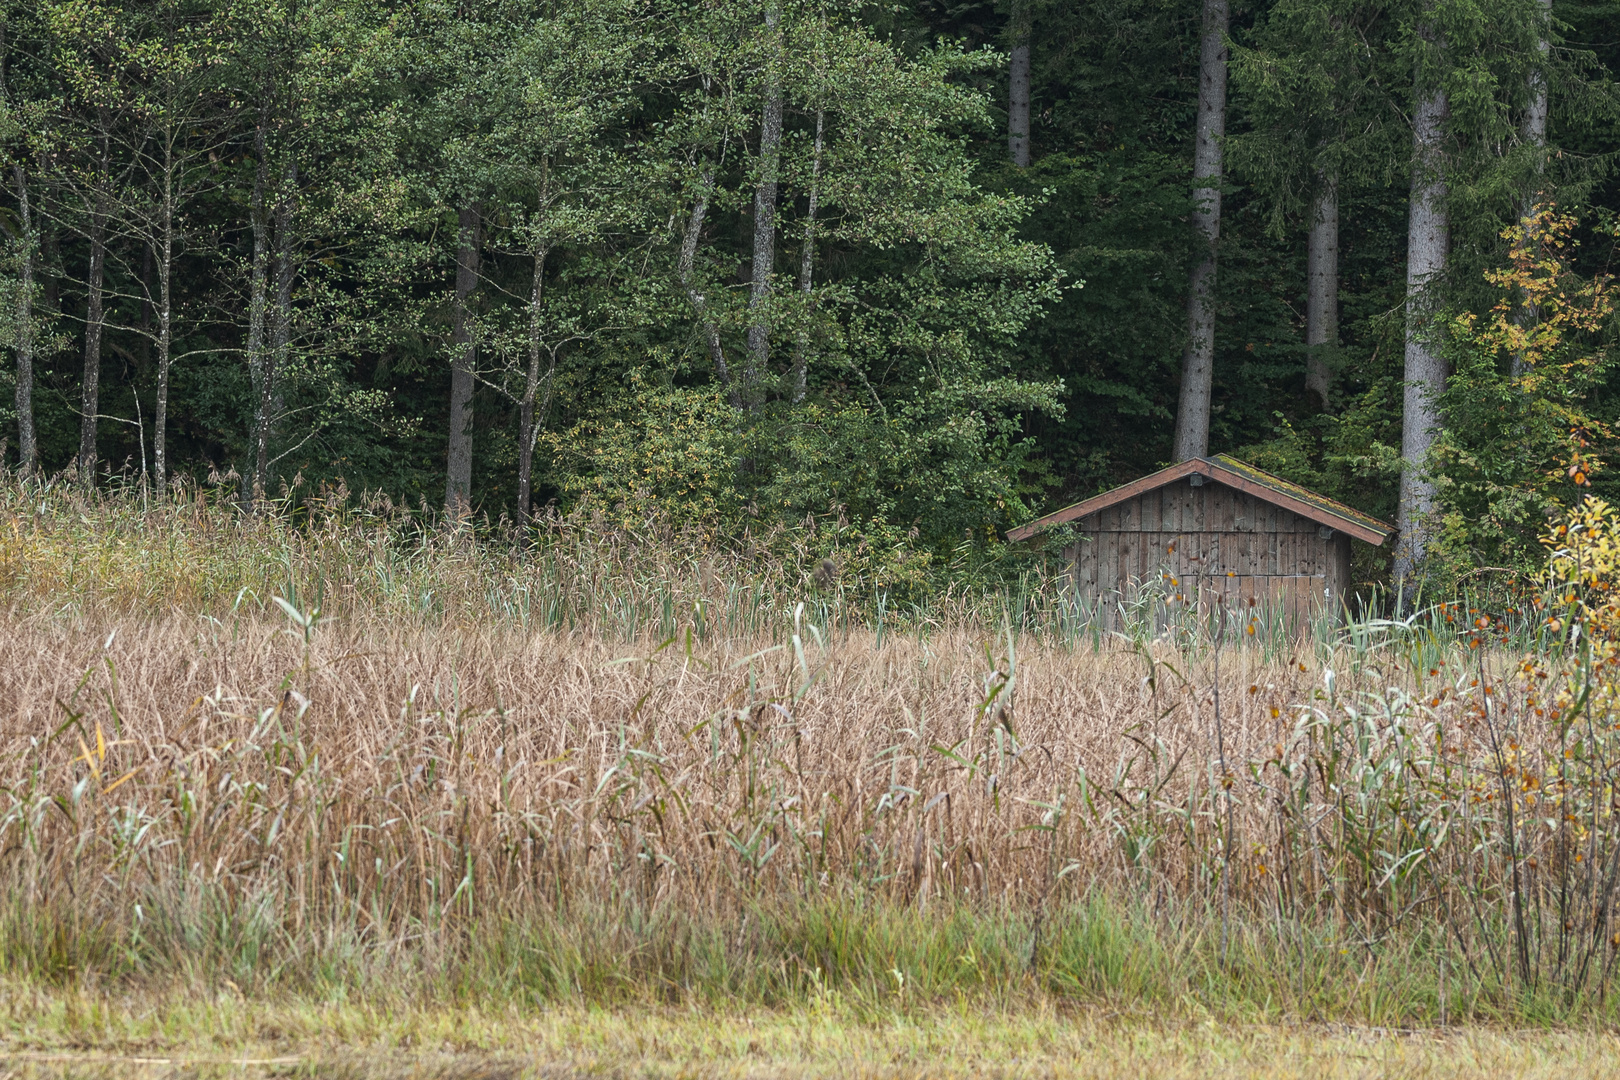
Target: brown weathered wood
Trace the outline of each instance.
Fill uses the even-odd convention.
[[[1227,611],[1229,633],[1243,634],[1250,623],[1281,618],[1303,633],[1326,606],[1339,611],[1351,592],[1351,529],[1331,526],[1330,536],[1322,536],[1322,523],[1280,500],[1271,489],[1249,490],[1206,473],[1210,478],[1196,488],[1186,480],[1142,488],[1129,497],[1100,501],[1073,521],[1079,540],[1063,552],[1076,595],[1094,609],[1103,627],[1120,630],[1120,600],[1134,601],[1138,590],[1146,589],[1170,602],[1198,605],[1206,612]]]
[[[1218,458],[1194,458],[1040,518],[1036,521],[1009,531],[1008,537],[1015,542],[1025,540],[1047,527],[1072,521],[1154,490],[1178,483],[1187,484],[1187,478],[1196,473],[1207,478],[1205,487],[1215,485],[1247,493],[1271,505],[1288,509],[1315,522],[1348,532],[1352,536],[1370,543],[1381,544],[1392,532],[1391,527],[1342,504],[1336,504],[1234,460]]]
[[[1351,555],[1350,536],[1340,533],[1335,536],[1334,545],[1334,575],[1337,580],[1335,595],[1345,602],[1349,600],[1352,587]]]

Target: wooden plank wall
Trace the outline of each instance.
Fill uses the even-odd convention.
[[[1119,597],[1136,597],[1145,584],[1183,604],[1222,595],[1229,607],[1245,612],[1280,612],[1299,628],[1326,604],[1336,605],[1349,583],[1349,537],[1340,532],[1324,539],[1316,522],[1210,479],[1196,488],[1183,479],[1074,522],[1083,540],[1068,552],[1078,594],[1089,605],[1101,605],[1109,629],[1119,628]]]

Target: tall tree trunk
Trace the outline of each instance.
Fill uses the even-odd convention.
[[[173,255],[174,191],[174,161],[172,141],[165,141],[163,189],[160,208],[160,249],[157,268],[159,291],[157,318],[158,322],[157,390],[155,408],[153,440],[154,477],[156,490],[160,496],[166,491],[166,431],[171,353],[171,294]]]
[[[453,347],[447,465],[446,509],[453,517],[463,517],[471,512],[470,495],[472,464],[472,401],[475,378],[476,352],[471,307],[479,270],[480,238],[480,212],[475,204],[467,204],[458,211],[457,261],[453,321]]]
[[[46,318],[60,317],[62,311],[60,291],[64,267],[61,253],[57,219],[46,208],[60,203],[60,185],[52,180],[47,172],[45,180],[45,191],[40,201],[39,230],[39,249],[41,260],[39,270],[43,277],[40,290],[43,312]]]
[[[1015,167],[1026,168],[1030,163],[1031,81],[1031,35],[1032,27],[1029,0],[1015,0],[1012,7],[1010,23],[1012,46],[1010,54],[1009,78],[1008,144],[1010,157]]]
[[[87,305],[81,402],[81,437],[77,464],[80,480],[84,485],[93,485],[97,459],[97,426],[99,411],[99,381],[104,321],[105,230],[108,213],[108,194],[110,155],[110,139],[103,134],[99,172],[90,219],[88,239],[90,247],[87,281]]]
[[[13,163],[13,174],[19,214],[21,255],[16,317],[17,380],[15,390],[15,403],[18,419],[19,455],[19,473],[24,476],[31,475],[37,464],[37,447],[32,400],[35,322],[33,304],[35,252],[37,241],[35,237],[27,172],[20,160]]]
[[[142,243],[141,248],[141,261],[139,276],[141,289],[139,334],[140,340],[140,351],[137,369],[139,377],[144,378],[152,363],[152,322],[154,311],[152,300],[153,283],[152,249],[150,243]]]
[[[283,168],[281,186],[274,214],[275,268],[275,288],[274,305],[269,317],[269,342],[266,372],[269,399],[266,409],[266,446],[274,440],[278,423],[284,410],[281,383],[290,364],[292,321],[291,296],[295,278],[294,253],[294,225],[298,172],[296,162],[288,162]],[[266,485],[271,460],[266,458]]]
[[[1549,87],[1545,65],[1551,48],[1544,31],[1538,42],[1541,63],[1530,75],[1530,100],[1523,123],[1522,131],[1525,141],[1539,150],[1545,146],[1549,107]],[[1539,0],[1543,20],[1550,19],[1551,0]]]
[[[1521,219],[1530,219],[1540,198],[1539,181],[1545,167],[1546,130],[1549,110],[1549,88],[1544,65],[1533,71],[1530,77],[1530,99],[1520,133],[1535,155],[1534,172],[1535,182],[1525,196],[1521,209]],[[1533,325],[1539,318],[1539,308],[1521,295],[1521,301],[1514,315],[1515,321],[1522,326]],[[1517,351],[1512,358],[1512,374],[1516,379],[1526,373],[1523,351]],[[1544,33],[1538,43],[1543,65],[1550,51],[1549,43]],[[1551,0],[1540,0],[1544,18],[1550,18]],[[1539,248],[1539,237],[1526,236],[1526,241]]]
[[[775,256],[775,226],[778,192],[783,113],[783,96],[779,55],[773,55],[762,114],[759,156],[760,172],[754,200],[754,221],[750,317],[747,339],[749,356],[744,378],[742,398],[748,409],[756,409],[762,402],[761,382],[768,367],[770,348],[770,302]],[[780,53],[780,8],[774,3],[766,9],[766,24],[776,37],[773,47]]]
[[[265,196],[267,182],[266,137],[267,115],[261,111],[254,141],[256,162],[250,205],[250,223],[252,239],[247,355],[255,399],[252,472],[248,495],[254,505],[263,498],[267,489],[269,465],[269,440],[274,388],[274,374],[265,346],[265,326],[268,307],[269,225]]]
[[[1228,53],[1226,39],[1229,20],[1228,0],[1204,0],[1194,175],[1194,223],[1204,249],[1191,274],[1188,304],[1188,342],[1184,355],[1177,423],[1175,454],[1178,461],[1206,455],[1208,451],[1214,348],[1214,299],[1221,206],[1222,148],[1225,115]]]
[[[739,407],[741,403],[731,378],[717,324],[708,314],[706,297],[698,290],[694,279],[696,251],[700,241],[713,188],[714,176],[711,168],[703,173],[698,194],[684,231],[678,264],[678,276],[701,325],[718,380],[727,393],[728,400],[734,408]]]
[[[542,304],[545,266],[549,248],[543,244],[534,253],[533,277],[529,310],[529,361],[520,411],[518,496],[516,520],[520,534],[525,538],[531,515],[533,450],[537,435],[536,400],[541,381],[542,329]],[[551,362],[543,378],[546,384],[546,404],[549,405],[556,355],[551,353]],[[544,423],[544,409],[539,420]]]
[[[1404,608],[1426,554],[1427,530],[1435,499],[1435,485],[1425,474],[1429,452],[1444,423],[1437,404],[1448,372],[1434,342],[1436,285],[1445,268],[1450,241],[1442,149],[1448,102],[1444,89],[1419,85],[1415,116],[1407,266],[1407,294],[1401,479],[1398,512],[1399,541],[1395,551],[1394,574],[1399,601]]]
[[[815,228],[819,202],[819,180],[824,142],[824,111],[818,109],[816,116],[816,131],[813,150],[812,169],[799,276],[799,289],[804,299],[804,318],[808,321],[811,305],[815,241]],[[807,389],[807,370],[809,346],[809,327],[802,327],[798,333],[795,350],[792,402],[796,405],[803,400]]]
[[[1332,374],[1324,350],[1338,344],[1338,316],[1337,307],[1339,228],[1337,181],[1319,170],[1317,177],[1317,187],[1312,206],[1312,222],[1308,238],[1307,263],[1306,343],[1310,350],[1307,357],[1306,388],[1318,395],[1324,409],[1328,407]]]

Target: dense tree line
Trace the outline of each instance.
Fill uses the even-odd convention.
[[[1605,270],[1613,245],[1620,9],[1613,0],[1085,0],[919,0],[908,8],[806,0],[117,0],[20,0],[4,3],[3,80],[5,405],[10,467],[164,487],[181,475],[232,489],[245,505],[338,482],[519,524],[547,503],[723,530],[831,513],[879,541],[938,547],[991,542],[1005,526],[1182,457],[1227,450],[1400,522],[1396,577],[1534,557],[1528,541],[1550,505],[1607,480],[1600,465],[1614,415]]]

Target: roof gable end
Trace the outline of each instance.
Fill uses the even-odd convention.
[[[1073,521],[1196,474],[1228,486],[1369,543],[1379,546],[1394,530],[1389,524],[1224,454],[1190,459],[1060,510],[1007,532],[1009,541],[1023,541],[1048,528]]]

